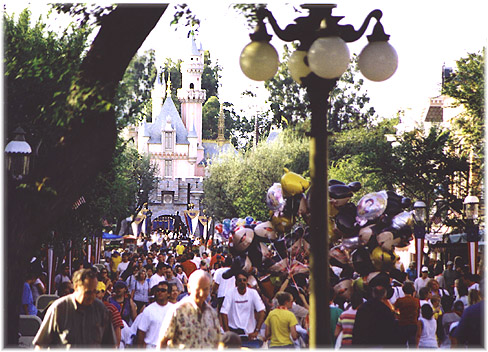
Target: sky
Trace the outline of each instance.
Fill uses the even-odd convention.
[[[396,49],[399,59],[397,72],[389,80],[382,82],[373,82],[365,80],[364,88],[371,99],[370,103],[380,116],[387,117],[395,116],[398,110],[413,109],[426,106],[430,98],[440,94],[442,68],[444,64],[449,67],[455,67],[455,61],[473,52],[479,52],[487,43],[488,24],[487,18],[488,2],[476,0],[455,1],[447,0],[411,1],[355,0],[339,0],[333,14],[337,16],[345,16],[339,24],[351,24],[357,29],[361,26],[365,18],[371,10],[380,9],[383,13],[382,22],[386,33],[390,35],[390,44]],[[231,2],[227,0],[219,1],[197,1],[189,2],[189,7],[201,22],[197,37],[203,48],[210,51],[212,62],[217,62],[222,68],[219,93],[221,100],[233,103],[237,108],[253,104],[255,109],[261,109],[267,96],[263,83],[253,81],[244,76],[239,67],[239,56],[243,48],[250,42],[249,35],[252,31],[245,22],[244,18],[236,13],[231,7]],[[174,11],[174,4],[170,4],[155,28],[147,38],[139,52],[151,49],[156,50],[158,63],[162,64],[167,57],[174,59],[184,59],[191,48],[187,34],[189,28],[170,26]],[[283,28],[301,14],[295,12],[294,7],[299,9],[299,2],[272,1],[268,2],[268,9],[272,11],[279,25]],[[26,5],[32,8],[33,14],[43,8],[39,2],[33,2],[8,0],[6,10],[17,12]],[[367,43],[366,35],[370,35],[375,23],[373,18],[364,36],[356,42],[348,44],[350,52],[358,54]],[[253,90],[258,96],[251,102],[242,99],[241,93],[246,90]],[[274,35],[271,44],[281,53],[284,43]],[[272,30],[268,25],[268,32],[273,35]]]

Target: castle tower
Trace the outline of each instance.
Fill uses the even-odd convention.
[[[152,104],[152,121],[155,121],[156,117],[159,115],[163,102],[165,92],[164,71],[162,74],[159,68],[157,69],[156,80],[154,86],[151,92]]]
[[[204,103],[206,96],[206,92],[201,87],[201,81],[204,65],[203,50],[197,48],[197,46],[194,38],[192,35],[191,42],[191,50],[186,60],[183,61],[181,65],[182,77],[182,88],[178,89],[177,94],[178,98],[181,103],[181,118],[188,132],[192,132],[194,126],[198,139],[198,145],[201,149],[202,143],[202,104]]]

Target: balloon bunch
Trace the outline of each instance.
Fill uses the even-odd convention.
[[[330,180],[328,185],[329,197],[329,229],[330,247],[329,251],[331,284],[340,298],[349,299],[354,286],[363,291],[369,282],[388,279],[392,277],[403,282],[406,276],[396,266],[399,258],[395,253],[395,248],[408,245],[413,236],[414,218],[412,212],[405,210],[411,206],[411,200],[391,191],[383,191],[365,194],[356,205],[351,200],[352,196],[361,189],[361,183],[353,182],[346,184],[337,180]],[[279,183],[275,183],[267,190],[266,203],[270,211],[270,218],[266,221],[255,221],[252,217],[227,219],[216,226],[216,230],[229,240],[229,249],[235,259],[232,267],[227,276],[231,276],[238,270],[251,271],[253,267],[262,275],[279,275],[286,272],[293,275],[308,275],[308,257],[310,250],[309,232],[310,218],[310,200],[305,193],[311,186],[309,182],[301,176],[286,169]],[[295,224],[300,216],[306,225]]]
[[[346,185],[338,180],[329,180],[329,186],[330,206],[329,231],[332,247],[329,252],[331,268],[331,283],[338,295],[346,298],[353,283],[353,278],[360,276],[361,285],[370,282],[373,278],[379,276],[374,280],[385,280],[385,275],[401,282],[405,281],[405,275],[397,266],[399,258],[395,253],[395,249],[407,246],[413,237],[414,216],[412,212],[404,209],[411,207],[411,200],[392,191],[384,191],[370,193],[363,196],[356,205],[350,201],[353,193],[359,190],[361,186],[357,181]]]

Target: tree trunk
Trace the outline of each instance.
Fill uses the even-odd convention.
[[[40,234],[48,232],[59,217],[80,195],[80,190],[91,182],[103,166],[110,162],[115,146],[117,132],[113,107],[106,108],[108,103],[113,103],[116,89],[130,61],[167,8],[167,4],[155,4],[153,5],[118,5],[116,9],[102,19],[100,31],[91,46],[82,64],[76,80],[71,89],[68,99],[70,106],[66,113],[69,119],[65,135],[59,142],[53,153],[42,164],[38,163],[26,180],[27,188],[19,188],[17,183],[8,178],[6,249],[7,282],[5,294],[7,307],[5,347],[15,347],[18,343],[18,321],[24,276],[28,269],[29,260],[42,241]]]

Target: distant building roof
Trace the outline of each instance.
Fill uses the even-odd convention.
[[[168,96],[165,101],[162,107],[159,115],[158,115],[153,123],[145,123],[144,130],[144,136],[149,137],[148,143],[161,144],[161,132],[166,123],[167,118],[171,119],[171,127],[175,130],[176,134],[176,144],[189,144],[188,138],[188,132],[185,127],[177,110],[170,96]]]
[[[230,151],[234,151],[235,153],[235,149],[233,146],[230,142],[226,142],[221,146],[220,147],[217,141],[208,140],[204,140],[202,144],[204,148],[204,157],[200,163],[198,164],[201,165],[207,165],[212,159],[216,158],[219,154],[223,154],[228,152]]]
[[[442,123],[443,121],[443,107],[439,106],[430,106],[427,113],[425,118],[425,122],[431,122]]]
[[[200,56],[200,53],[197,47],[197,45],[194,36],[192,36],[191,39],[191,47],[192,45],[191,51],[191,55],[194,56]]]

